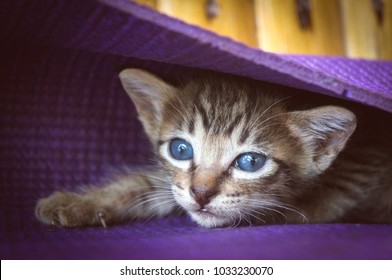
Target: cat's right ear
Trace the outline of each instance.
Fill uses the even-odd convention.
[[[335,106],[323,106],[308,110],[293,112],[290,114],[289,125],[291,132],[300,139],[303,144],[304,151],[308,158],[308,160],[302,163],[308,172],[308,175],[315,175],[324,172],[330,166],[337,156],[344,148],[349,138],[356,128],[356,117],[350,110]]]
[[[159,135],[158,135],[162,120],[162,114],[163,106],[168,97],[175,92],[175,88],[152,74],[148,72],[138,69],[126,69],[121,71],[119,75],[120,79],[125,90],[132,100],[135,105],[140,119],[148,136],[153,144],[157,143]]]

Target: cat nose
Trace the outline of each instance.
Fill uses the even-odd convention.
[[[218,192],[216,189],[212,189],[205,186],[192,186],[191,189],[191,195],[200,206],[203,209],[205,205],[207,205],[210,201]]]

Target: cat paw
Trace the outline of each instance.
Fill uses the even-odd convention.
[[[78,227],[100,225],[106,227],[108,215],[107,211],[105,209],[97,207],[92,201],[85,198],[81,194],[66,192],[54,192],[51,196],[39,200],[36,207],[35,212],[37,219],[45,224],[66,227]]]

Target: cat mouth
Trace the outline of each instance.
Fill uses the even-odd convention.
[[[202,218],[219,218],[219,215],[218,215],[210,210],[203,208],[201,208],[195,211],[198,216]]]
[[[204,217],[216,217],[218,216],[209,210],[204,208],[201,208],[195,211],[199,216]]]
[[[209,215],[207,214],[214,215],[212,212],[204,208],[202,208],[196,211],[196,212],[203,215]]]
[[[231,222],[219,213],[217,213],[208,209],[202,208],[199,209],[191,212],[190,213],[191,217],[200,225],[207,228],[211,228],[222,227],[226,226]]]

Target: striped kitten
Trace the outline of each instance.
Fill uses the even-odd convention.
[[[359,118],[359,125],[356,132],[357,120],[353,112],[338,106],[323,106],[306,109],[301,98],[310,101],[309,96],[295,94],[293,89],[282,88],[277,93],[277,86],[237,78],[218,75],[195,79],[179,87],[175,87],[147,72],[135,69],[127,69],[120,73],[122,84],[136,106],[139,117],[160,161],[160,167],[155,170],[147,170],[122,177],[103,187],[92,187],[79,193],[67,192],[57,192],[39,201],[36,208],[36,216],[41,222],[69,227],[111,224],[135,218],[146,219],[155,216],[164,216],[183,209],[202,227],[236,226],[240,224],[290,223],[369,222],[385,223],[392,222],[392,187],[390,130],[386,126],[391,124],[389,114],[367,113],[364,119]],[[359,106],[358,117],[364,108]]]

